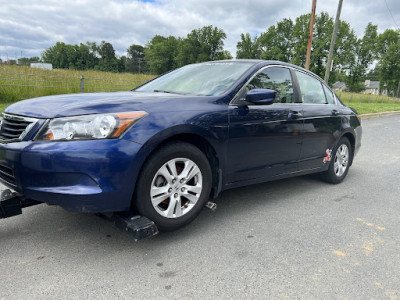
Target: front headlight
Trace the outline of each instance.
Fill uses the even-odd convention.
[[[110,138],[118,138],[130,127],[135,123],[146,116],[147,116],[147,113],[143,111],[136,111],[134,112],[129,112],[106,114],[98,114],[78,116],[70,117],[56,118],[49,121],[36,137],[35,140],[44,141],[69,140],[105,139]]]

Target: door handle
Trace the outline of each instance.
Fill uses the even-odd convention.
[[[335,108],[334,110],[331,111],[333,112],[331,112],[333,116],[335,116],[339,115],[339,110],[338,112]]]
[[[288,115],[288,119],[297,119],[303,116],[302,115],[300,112],[296,111],[290,111]]]

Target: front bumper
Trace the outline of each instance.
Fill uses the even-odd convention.
[[[0,182],[13,189],[27,198],[51,204],[58,205],[68,210],[73,211],[97,213],[103,212],[126,211],[130,209],[131,201],[136,178],[140,165],[138,155],[141,145],[134,142],[121,139],[107,140],[72,141],[68,142],[39,142],[25,141],[6,144],[0,144]]]

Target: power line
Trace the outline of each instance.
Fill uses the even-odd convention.
[[[397,24],[391,11],[389,8],[387,1],[388,0],[385,0],[385,3],[388,10],[391,16],[396,27],[397,30],[399,27]]]

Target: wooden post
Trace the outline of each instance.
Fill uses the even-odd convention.
[[[312,44],[313,30],[315,18],[316,2],[318,0],[313,0],[312,4],[312,8],[310,20],[310,27],[309,31],[308,42],[306,58],[305,69],[309,70],[310,61],[311,49]]]
[[[82,75],[80,79],[80,92],[83,93],[84,93],[84,76]]]
[[[342,5],[343,0],[339,0],[339,2],[336,16],[333,34],[332,35],[328,59],[326,66],[325,78],[324,79],[326,83],[328,83],[330,72],[332,67],[334,47],[335,45],[336,38],[339,25],[341,11]]]

